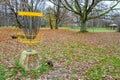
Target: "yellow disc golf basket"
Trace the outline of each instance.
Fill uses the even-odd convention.
[[[37,33],[39,34],[34,34],[33,31],[32,25],[33,21],[32,23],[32,17],[41,17],[44,15],[42,13],[38,12],[18,12],[18,15],[23,17],[26,16],[24,17],[29,17],[30,18],[29,23],[29,24],[28,28],[27,28],[29,32],[28,32],[26,36],[25,32],[22,32],[17,34],[18,38],[18,42],[27,43],[29,46],[29,51],[33,50],[32,49],[32,45],[40,42],[42,37],[42,34]]]
[[[39,17],[43,16],[43,14],[39,12],[18,12],[18,15],[20,16],[24,16],[35,17],[33,16]]]
[[[42,38],[43,35],[42,34],[38,34],[35,39],[27,39],[24,33],[20,32],[22,33],[17,33],[18,38],[18,42],[25,43],[29,45],[29,46],[33,46],[32,45],[40,42]],[[32,36],[34,36],[33,34]],[[28,34],[28,36],[29,36],[29,35]]]

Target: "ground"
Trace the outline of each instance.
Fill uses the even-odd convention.
[[[6,28],[0,28],[0,67],[1,65],[0,72],[0,78],[3,78],[3,80],[7,79],[8,80],[14,80],[12,79],[19,80],[26,80],[24,79],[33,80],[119,80],[120,78],[120,33],[114,32],[95,32],[81,33],[76,31],[66,30],[58,30],[40,29],[40,33],[42,33],[43,37],[41,43],[38,44],[33,46],[33,49],[37,50],[43,60],[48,60],[52,61],[54,65],[54,69],[47,69],[44,67],[39,70],[40,71],[35,71],[32,73],[27,73],[16,67],[17,66],[16,62],[19,58],[21,53],[23,50],[27,50],[28,46],[27,44],[19,43],[16,39],[12,39],[10,35],[15,35],[16,33],[20,31],[21,30],[16,29]]]

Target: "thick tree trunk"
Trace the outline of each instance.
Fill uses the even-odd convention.
[[[55,29],[58,29],[58,26],[55,26]]]
[[[81,32],[89,32],[87,30],[86,23],[87,22],[81,22],[80,31]]]
[[[117,30],[117,32],[120,32],[120,27],[118,27]]]
[[[56,21],[55,25],[55,29],[58,29],[58,23]]]
[[[50,27],[50,29],[53,29],[53,27],[51,19],[50,19],[49,23]]]

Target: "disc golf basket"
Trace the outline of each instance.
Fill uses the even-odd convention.
[[[23,23],[22,21],[23,26],[22,28],[23,32],[17,34],[18,38],[18,42],[20,42],[25,43],[29,45],[29,47],[27,51],[26,50],[22,52],[20,59],[20,62],[21,66],[25,68],[25,70],[33,69],[37,69],[39,66],[38,56],[37,51],[33,50],[32,51],[32,46],[35,44],[40,42],[42,37],[42,35],[37,33],[39,32],[39,26],[37,24],[39,23],[39,17],[43,16],[42,15],[42,13],[36,12],[18,12],[18,15],[24,19]],[[36,23],[37,21],[38,23]]]

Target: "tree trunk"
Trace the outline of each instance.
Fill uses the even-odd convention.
[[[120,32],[120,27],[118,27],[117,30],[117,32]]]
[[[58,26],[55,26],[55,29],[58,29]]]
[[[49,23],[50,29],[54,29],[53,28],[51,17],[49,20]]]
[[[57,20],[55,24],[55,29],[58,29],[58,25]]]
[[[80,32],[89,32],[87,31],[86,22],[82,22],[81,20]]]

